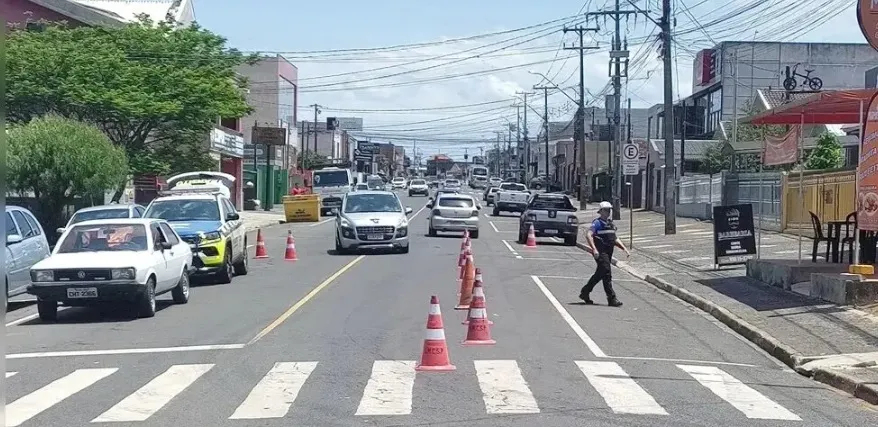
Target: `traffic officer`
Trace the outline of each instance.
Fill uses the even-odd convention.
[[[617,298],[612,285],[611,262],[614,248],[618,247],[625,252],[628,257],[630,253],[621,240],[617,239],[616,233],[617,229],[610,218],[612,205],[605,201],[600,203],[598,211],[600,216],[591,223],[586,236],[588,245],[597,263],[596,271],[581,290],[579,297],[587,304],[595,304],[589,297],[599,281],[602,281],[609,306],[618,307],[623,305]]]

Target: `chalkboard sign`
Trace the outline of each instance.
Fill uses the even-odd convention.
[[[719,266],[743,264],[749,259],[754,258],[756,254],[756,245],[752,207],[751,203],[727,206],[714,206],[713,211],[715,264]]]

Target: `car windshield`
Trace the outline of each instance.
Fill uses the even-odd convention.
[[[405,181],[404,178],[394,178],[393,182],[400,183]]]
[[[74,214],[70,221],[70,225],[75,224],[85,221],[104,219],[113,219],[128,218],[130,215],[128,207],[123,209],[104,209],[85,211],[81,211]]]
[[[448,186],[458,186],[460,185],[459,181],[455,180],[448,180],[444,183]]]
[[[367,184],[357,184],[356,189],[359,190],[366,190],[369,188]]]
[[[367,186],[371,189],[378,188],[384,185],[384,183],[382,179],[377,177],[373,178],[369,178],[367,181]]]
[[[346,197],[344,209],[344,213],[362,213],[385,212],[402,212],[402,207],[394,194],[361,194],[359,195],[350,195]]]
[[[170,199],[166,200],[154,201],[147,210],[144,216],[150,218],[159,218],[168,221],[221,221],[218,204],[214,200],[202,199],[198,200],[184,199]]]
[[[575,209],[570,201],[567,197],[544,197],[536,196],[530,205],[530,209],[545,210],[575,210]]]
[[[316,187],[339,186],[346,186],[350,185],[348,174],[346,171],[340,170],[336,171],[316,171],[313,175],[313,186]]]
[[[412,180],[411,183],[411,185],[415,186],[416,185],[426,185],[426,182],[423,180]]]
[[[64,239],[58,245],[57,253],[99,252],[104,251],[146,251],[148,247],[146,228],[140,224],[100,224],[98,225],[78,225],[71,228]]]
[[[438,206],[442,207],[455,208],[472,208],[474,205],[473,200],[468,198],[457,198],[443,197],[439,199]]]
[[[502,190],[507,191],[514,191],[523,192],[527,191],[527,189],[523,184],[513,183],[505,183],[500,186],[501,191]]]

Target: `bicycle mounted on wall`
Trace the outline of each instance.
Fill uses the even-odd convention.
[[[815,69],[805,69],[805,75],[797,72],[798,67],[802,63],[796,63],[791,70],[789,66],[786,66],[785,77],[783,84],[784,90],[791,91],[795,90],[798,84],[796,77],[800,77],[803,79],[801,85],[806,86],[812,90],[817,91],[821,89],[823,84],[822,80],[818,77],[811,77],[810,75]]]

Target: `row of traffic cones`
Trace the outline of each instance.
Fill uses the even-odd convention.
[[[284,258],[285,261],[298,261],[297,252],[295,246],[295,240],[290,229],[288,233]],[[257,229],[257,238],[255,259],[268,259],[269,257],[266,250],[264,238],[261,229]]]
[[[476,346],[493,345],[497,342],[492,338],[490,328],[493,323],[488,319],[485,294],[483,287],[483,279],[481,269],[475,267],[469,232],[465,232],[458,261],[459,301],[456,310],[468,310],[467,318],[462,324],[468,325],[466,338],[461,344],[465,346]],[[417,371],[451,371],[457,369],[451,362],[445,337],[443,321],[438,296],[431,296],[426,332],[421,359],[416,367]]]

